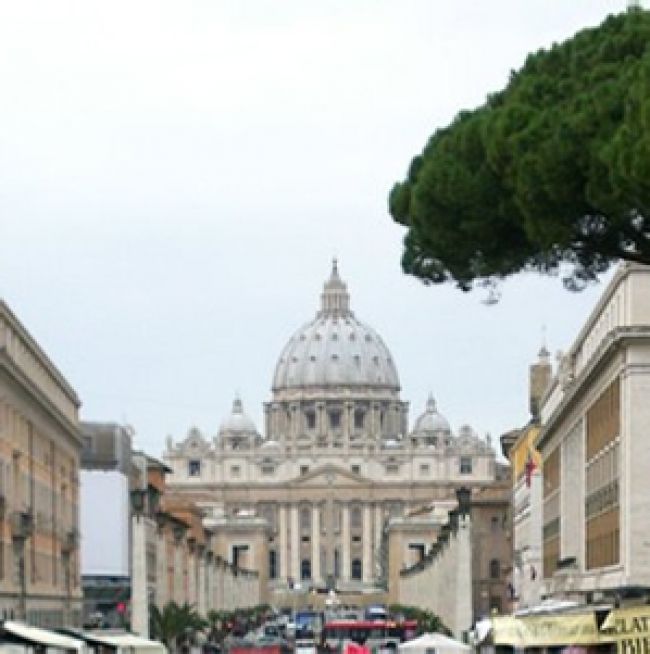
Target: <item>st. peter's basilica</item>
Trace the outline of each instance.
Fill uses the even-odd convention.
[[[298,582],[314,587],[335,586],[342,591],[368,591],[386,584],[386,535],[388,528],[401,529],[398,552],[391,554],[403,568],[414,564],[425,555],[448,511],[456,505],[456,490],[462,486],[477,492],[489,487],[501,473],[489,438],[481,438],[467,425],[454,432],[431,396],[423,411],[409,427],[408,402],[401,400],[398,371],[390,351],[376,331],[358,319],[350,307],[350,296],[335,261],[320,298],[320,307],[313,319],[297,329],[280,353],[272,380],[272,397],[265,403],[263,434],[248,416],[239,397],[213,437],[191,428],[185,439],[175,444],[169,439],[164,457],[173,472],[169,476],[170,491],[197,502],[207,513],[206,523],[222,527],[224,556],[240,565],[260,570],[270,589],[286,588]]]

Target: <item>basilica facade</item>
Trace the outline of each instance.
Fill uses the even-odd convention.
[[[455,507],[457,489],[483,490],[495,482],[499,467],[489,437],[481,439],[469,425],[454,432],[431,396],[411,426],[407,402],[401,399],[397,368],[389,350],[376,331],[358,319],[351,309],[349,293],[335,262],[324,286],[317,314],[293,334],[281,352],[273,375],[271,399],[265,403],[263,434],[247,415],[239,397],[234,401],[231,414],[224,419],[215,436],[192,429],[179,443],[168,439],[164,458],[171,471],[167,485],[174,494],[200,504],[222,543],[224,557],[239,566],[259,569],[269,591],[297,585],[364,593],[386,585],[386,532],[392,525],[401,530],[400,551],[389,556],[400,567],[412,566],[426,554],[449,510]]]

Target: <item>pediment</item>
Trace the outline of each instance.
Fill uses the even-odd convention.
[[[210,449],[210,443],[206,440],[201,432],[198,428],[193,427],[189,431],[185,440],[178,444],[178,450],[187,456],[205,456]]]
[[[346,486],[354,485],[365,486],[372,480],[341,467],[333,465],[324,465],[316,468],[301,476],[294,478],[290,483],[293,485],[301,487]]]

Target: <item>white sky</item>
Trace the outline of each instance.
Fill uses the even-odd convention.
[[[81,395],[84,420],[127,421],[136,428],[138,445],[159,456],[167,433],[181,439],[192,424],[214,435],[237,390],[259,428],[277,356],[291,333],[314,314],[332,255],[338,256],[357,316],[378,330],[394,355],[413,420],[422,409],[429,389],[454,428],[465,423],[496,436],[527,420],[527,374],[541,343],[544,324],[550,350],[567,349],[602,289],[599,285],[577,295],[565,292],[559,280],[523,276],[505,284],[500,304],[486,307],[479,292],[465,295],[451,287],[427,287],[400,272],[402,229],[387,217],[387,193],[437,126],[446,125],[458,110],[475,106],[504,85],[511,69],[520,67],[527,52],[552,43],[625,8],[625,0],[507,0],[452,2],[433,0],[280,1],[276,0],[58,2],[0,1],[0,293]]]

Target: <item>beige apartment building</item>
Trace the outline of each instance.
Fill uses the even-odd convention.
[[[650,420],[650,268],[638,265],[621,265],[568,352],[561,357],[558,370],[543,398],[541,409],[542,428],[536,442],[543,459],[542,539],[543,595],[600,601],[607,598],[618,600],[639,594],[647,596],[650,585],[650,447],[648,440]]]
[[[79,400],[75,392],[38,344],[5,303],[0,299],[0,618],[19,618],[40,626],[79,625],[81,618],[81,592],[79,560],[79,471],[81,440],[78,418]]]

